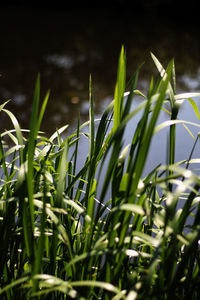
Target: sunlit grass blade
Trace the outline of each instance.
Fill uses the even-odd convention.
[[[19,145],[22,146],[23,146],[23,139],[21,129],[17,120],[13,113],[12,114],[9,110],[5,109],[2,109],[2,111],[4,111],[10,118],[12,122],[15,129],[18,142]],[[23,152],[21,148],[20,153],[20,163],[23,163],[24,159],[23,161]]]
[[[10,100],[7,101],[0,105],[0,111],[3,109]]]
[[[5,179],[8,180],[8,172],[5,160],[3,148],[1,135],[0,137],[0,164],[1,164],[5,175]]]
[[[124,100],[124,96],[126,80],[126,71],[125,69],[126,65],[125,58],[124,47],[122,46],[120,55],[119,59],[118,68],[117,82],[115,87],[115,91],[114,98],[115,99],[114,106],[114,119],[113,130],[115,131],[119,125],[122,117]]]
[[[94,151],[94,106],[93,99],[92,82],[91,76],[90,74],[89,85],[89,101],[90,105],[89,110],[89,122],[90,120],[89,127],[89,154],[90,160],[92,156]]]
[[[190,92],[192,93],[181,93],[174,96],[176,101],[178,100],[182,100],[190,98],[199,97],[200,97],[200,93],[194,92]]]
[[[0,142],[0,294],[2,299],[24,299],[28,298],[47,299],[125,299],[129,300],[144,299],[199,299],[199,279],[200,200],[199,193],[200,187],[198,145],[199,135],[192,131],[200,127],[199,123],[178,119],[179,108],[188,100],[192,106],[195,117],[199,118],[199,111],[193,97],[199,97],[200,93],[183,93],[176,96],[176,80],[174,60],[170,62],[165,70],[157,59],[151,55],[160,73],[156,79],[151,79],[147,96],[136,89],[140,66],[129,80],[126,93],[126,59],[123,46],[119,58],[117,79],[114,98],[99,119],[95,119],[91,75],[89,81],[89,120],[81,124],[78,117],[77,129],[68,135],[66,131],[68,124],[55,131],[48,139],[44,132],[39,132],[49,96],[48,90],[40,110],[39,105],[40,84],[39,75],[36,82],[32,113],[29,130],[21,129],[15,116],[5,108],[5,103],[0,106],[0,113],[6,113],[15,127],[0,134]],[[165,166],[160,160],[155,166],[146,171],[152,141],[163,128],[170,132],[167,148],[169,156]],[[184,125],[193,138],[190,153],[180,161],[175,161],[176,142],[177,138],[175,128],[179,125]],[[82,160],[82,137],[90,150]],[[161,109],[166,110],[168,119],[158,124]],[[133,103],[135,96],[141,96],[143,101]],[[170,101],[171,109],[166,108]]]
[[[33,236],[34,232],[34,208],[33,201],[34,185],[34,181],[33,174],[34,170],[33,165],[35,149],[37,133],[38,129],[37,125],[38,121],[39,98],[40,94],[40,76],[38,75],[35,87],[35,88],[32,111],[30,123],[30,131],[28,140],[27,159],[27,172],[26,176],[27,178],[28,202],[28,206],[24,203],[23,215],[24,227],[27,220],[27,219],[31,219],[28,227],[29,231],[26,235],[27,236],[26,241],[26,242],[30,244],[26,247],[31,251],[29,255],[34,258],[34,240]]]
[[[172,70],[172,83],[173,93],[176,94],[176,77],[175,64],[173,59]]]
[[[187,100],[189,101],[193,108],[195,113],[198,120],[200,119],[200,115],[198,107],[196,103],[193,99],[189,98]]]
[[[152,52],[151,55],[151,56],[160,74],[161,78],[165,79],[167,75],[166,72],[164,68],[159,61]],[[171,106],[171,110],[173,108],[175,103],[174,92],[170,82],[169,80],[168,85],[168,89]],[[172,72],[173,84],[174,86],[175,75],[175,71],[174,62],[173,59],[171,63],[172,65]],[[162,81],[160,81],[160,84],[158,89],[158,91],[162,83]],[[175,86],[174,87],[175,89]]]
[[[163,101],[164,101],[166,92],[170,78],[171,74],[171,70],[172,64],[169,64],[167,72],[167,76],[164,81],[163,79],[163,84],[152,114],[148,127],[143,137],[142,136],[143,142],[140,144],[142,144],[142,148],[138,150],[139,152],[137,158],[137,160],[135,166],[135,171],[133,185],[133,190],[137,192],[137,188],[139,180],[142,174],[143,169],[144,167],[148,152],[153,133],[159,113],[161,109]],[[121,246],[123,243],[127,229],[128,225],[123,226],[120,234],[120,238],[119,245]],[[124,224],[128,224],[128,220],[130,217],[130,213],[126,212],[124,219]],[[132,199],[131,197],[131,202],[135,202],[135,197],[133,197]],[[129,181],[130,183],[133,179],[129,177]],[[130,185],[129,183],[128,187],[129,189]]]
[[[63,207],[63,193],[65,189],[65,179],[68,167],[67,159],[68,153],[68,141],[66,140],[63,152],[59,162],[58,170],[59,174],[57,187],[56,202],[58,207]]]
[[[76,138],[77,138],[76,140],[74,153],[74,157],[73,172],[74,177],[76,173],[77,160],[78,156],[79,137],[80,133],[79,131],[80,123],[80,114],[78,117],[77,127]]]
[[[50,142],[53,142],[58,136],[59,133],[60,135],[70,126],[68,124],[63,126],[53,133],[49,139]]]
[[[118,142],[122,136],[125,129],[129,121],[135,116],[143,109],[145,108],[147,102],[146,100],[144,101],[138,105],[138,107],[128,114],[123,120],[118,127],[114,134],[111,135],[109,139],[109,143],[107,145],[105,153],[101,163],[103,167],[106,157],[109,155],[109,150],[110,150],[113,144]],[[106,172],[104,183],[101,189],[101,192],[100,201],[103,202],[103,200],[106,194],[108,187],[109,178],[110,178],[115,164],[116,164],[121,149],[118,149],[115,155],[117,156],[115,157],[111,155],[112,159],[109,160],[109,163]],[[119,147],[119,142],[118,145]]]

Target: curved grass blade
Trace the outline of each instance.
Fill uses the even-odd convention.
[[[2,111],[4,111],[10,118],[12,122],[15,129],[18,142],[19,145],[22,146],[23,146],[23,138],[22,134],[21,129],[17,120],[15,116],[10,111],[6,109],[2,109]],[[23,163],[24,162],[23,155],[23,151],[21,147],[20,152],[20,163]]]
[[[184,120],[167,120],[169,121],[165,121],[155,127],[154,131],[154,135],[155,134],[161,130],[169,126],[171,126],[175,124],[186,124],[198,127],[200,127],[200,125],[197,123],[192,122]]]
[[[187,99],[192,106],[194,111],[196,115],[198,120],[200,119],[200,115],[198,107],[196,103],[193,99],[189,98],[187,98]]]
[[[164,68],[159,61],[152,52],[151,55],[151,56],[160,74],[161,78],[166,79],[167,74]],[[175,103],[174,92],[170,83],[170,80],[168,83],[168,88],[167,86],[169,93],[170,101],[171,105],[171,109],[173,108]],[[173,69],[175,70],[174,64],[174,63],[173,59],[171,63],[172,73],[175,74],[175,71],[174,72]],[[163,81],[160,81],[160,86],[159,84],[158,91],[161,86],[162,82]]]

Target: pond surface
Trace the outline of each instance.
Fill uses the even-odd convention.
[[[176,23],[170,18],[145,13],[128,14],[124,11],[102,11],[93,12],[71,10],[67,11],[40,10],[25,8],[2,8],[0,12],[0,34],[1,38],[0,57],[0,98],[2,103],[8,99],[12,99],[7,106],[16,116],[23,128],[28,128],[31,110],[34,86],[39,71],[41,78],[41,97],[45,96],[46,90],[51,89],[51,94],[42,127],[48,136],[58,128],[66,124],[70,124],[69,132],[76,126],[77,117],[80,111],[81,123],[88,119],[88,87],[89,77],[91,73],[93,84],[96,116],[100,115],[105,107],[111,100],[113,96],[116,77],[118,56],[123,43],[125,47],[127,56],[127,80],[132,75],[140,64],[145,62],[141,71],[137,88],[146,94],[151,77],[157,72],[150,55],[152,51],[165,67],[171,58],[175,59],[177,82],[177,92],[183,92],[200,91],[200,41],[198,28],[189,24],[183,28],[183,22]],[[165,158],[166,138],[165,133],[159,133],[159,143],[152,144],[151,159],[156,164]],[[179,150],[177,155],[180,159],[191,150],[192,144],[190,135],[178,129],[177,147]],[[192,109],[188,105],[184,105],[181,110],[182,116],[187,119],[199,122],[194,116]],[[0,130],[12,128],[12,124],[2,112]]]
[[[90,12],[73,10],[67,11],[50,11],[25,8],[5,8],[0,10],[0,34],[1,38],[0,57],[0,96],[1,102],[11,98],[9,107],[15,114],[23,127],[27,127],[31,110],[34,86],[38,71],[41,76],[41,94],[43,98],[47,89],[51,89],[51,95],[42,129],[51,134],[57,128],[68,123],[72,126],[76,123],[77,116],[80,111],[83,120],[88,118],[88,87],[89,75],[92,74],[96,114],[100,114],[105,103],[113,96],[116,77],[117,63],[121,45],[125,45],[127,57],[127,80],[132,75],[141,63],[146,62],[141,70],[138,88],[145,93],[152,75],[157,73],[150,57],[152,51],[165,66],[171,58],[175,59],[177,78],[177,91],[195,91],[200,89],[200,42],[198,30],[192,27],[183,28],[182,23],[178,24],[174,23],[170,20],[148,15],[140,16],[126,16],[125,11],[121,16],[119,11],[112,14],[108,11]],[[10,126],[5,119],[1,126],[2,130]]]

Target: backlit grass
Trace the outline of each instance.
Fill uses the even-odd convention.
[[[198,137],[193,136],[194,140],[190,156],[179,162],[175,162],[176,136],[176,126],[184,126],[192,136],[188,124],[200,127],[199,124],[178,119],[180,107],[184,100],[190,102],[198,118],[199,112],[194,97],[200,95],[196,93],[176,94],[175,66],[173,59],[165,69],[152,53],[152,58],[158,70],[158,76],[150,81],[147,96],[136,88],[141,65],[130,79],[126,87],[126,60],[123,46],[119,58],[117,81],[113,99],[97,122],[94,116],[94,103],[91,77],[89,81],[89,121],[83,125],[77,120],[77,128],[73,134],[67,135],[67,125],[59,129],[50,137],[39,131],[49,96],[48,91],[40,109],[40,79],[38,75],[35,88],[31,120],[29,130],[21,129],[16,117],[6,109],[6,102],[0,106],[0,114],[7,114],[13,124],[13,130],[2,132],[0,138],[1,183],[0,188],[0,299],[7,299],[186,299],[200,299],[200,253],[199,249],[200,233],[200,177],[188,168],[191,163],[200,163],[200,157],[192,157],[194,149],[197,145]],[[166,165],[159,165],[144,177],[144,169],[148,161],[148,155],[153,135],[165,128],[169,131],[168,158]],[[87,138],[89,151],[81,169],[77,170],[81,138]],[[134,131],[130,133],[132,141],[128,145],[124,142],[125,129],[139,112],[141,117]],[[168,113],[169,119],[161,124],[157,122],[162,109]],[[142,97],[140,102],[134,110],[132,104],[136,95]],[[104,182],[99,186],[101,177]],[[107,200],[108,190],[111,196]],[[164,106],[169,103],[169,110]]]

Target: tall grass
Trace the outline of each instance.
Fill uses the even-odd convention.
[[[188,168],[191,163],[200,163],[200,158],[191,158],[199,138],[194,136],[194,145],[191,145],[191,155],[180,162],[175,162],[176,136],[176,126],[183,126],[192,134],[187,126],[189,124],[199,127],[200,125],[178,119],[179,108],[183,100],[189,100],[198,118],[199,113],[196,103],[192,98],[200,95],[195,93],[176,94],[175,66],[173,59],[165,69],[152,53],[152,58],[158,70],[158,77],[150,81],[147,95],[143,94],[136,88],[141,65],[128,82],[129,91],[126,90],[126,62],[125,51],[123,46],[119,58],[117,81],[113,100],[106,109],[98,123],[94,118],[94,103],[91,76],[89,83],[89,121],[81,125],[78,117],[77,129],[70,135],[64,134],[68,126],[64,126],[58,130],[49,138],[39,131],[49,94],[47,93],[40,109],[40,79],[38,75],[35,89],[31,121],[29,130],[22,130],[14,115],[6,109],[6,102],[0,106],[1,113],[7,114],[13,124],[13,130],[2,132],[0,136],[0,159],[2,175],[0,189],[0,295],[1,299],[156,299],[200,299],[200,253],[199,249],[200,233],[200,203],[199,199],[200,177]],[[159,165],[144,177],[144,169],[148,161],[148,154],[153,136],[164,128],[169,129],[168,160],[167,165]],[[88,139],[89,151],[82,168],[77,171],[77,163],[79,159],[79,148],[82,137]],[[125,131],[129,123],[140,112],[141,117],[131,136],[131,144],[124,144]],[[158,125],[158,117],[163,109],[169,114],[169,120]],[[136,95],[141,97],[141,101],[134,110],[132,104]],[[107,199],[108,189],[110,189],[111,199]],[[169,103],[170,110],[166,110],[165,103]],[[102,176],[105,180],[98,186]]]

